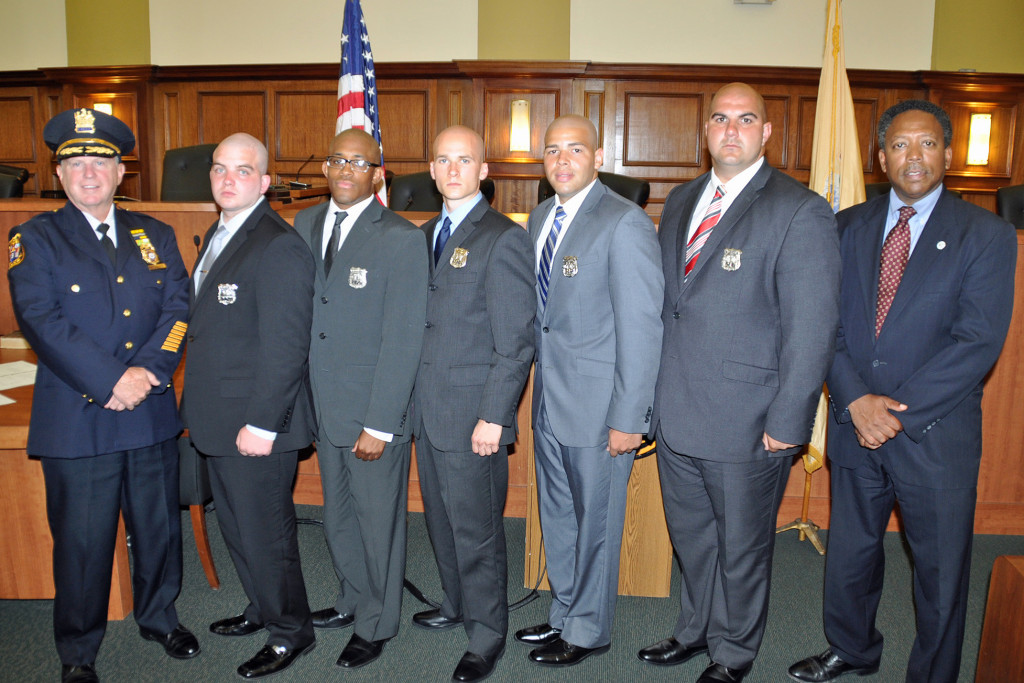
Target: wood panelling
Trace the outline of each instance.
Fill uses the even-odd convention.
[[[562,92],[558,89],[537,89],[533,90],[496,88],[485,90],[483,103],[484,123],[482,132],[485,143],[485,157],[489,163],[499,162],[508,163],[540,163],[544,144],[543,137],[547,124],[562,113]],[[530,125],[530,152],[509,151],[510,137],[511,105],[514,100],[524,100],[529,103]]]
[[[698,167],[701,160],[701,134],[704,117],[703,95],[696,93],[681,94],[659,93],[625,92],[623,98],[623,141],[622,166]]]
[[[34,113],[35,99],[29,91],[19,96],[0,97],[0,118],[4,123],[4,135],[0,137],[0,151],[4,160],[13,163],[30,163],[36,161],[34,143],[36,137],[34,127],[35,118]]]
[[[229,135],[238,132],[249,133],[266,144],[269,149],[276,149],[278,145],[269,140],[267,135],[268,127],[267,94],[263,91],[241,91],[203,90],[198,93],[197,104],[199,143],[211,143],[218,142]]]
[[[415,90],[381,90],[378,94],[382,135],[384,142],[385,158],[389,166],[393,163],[407,162],[424,163],[428,162],[431,154],[430,149],[434,133],[431,112],[431,97],[432,93],[429,89],[422,88]]]
[[[998,144],[999,140],[1012,140],[1016,121],[1018,108],[1017,104],[994,102],[960,101],[945,99],[941,105],[949,113],[954,132],[964,132],[955,138],[951,163],[947,174],[952,175],[1010,178],[1013,153],[1012,146]],[[984,166],[966,164],[970,120],[972,114],[988,114],[992,116],[988,164]]]
[[[273,114],[276,133],[275,137],[276,145],[270,148],[274,169],[282,162],[304,162],[312,155],[321,160],[326,157],[330,141],[334,134],[334,125],[330,115],[337,110],[337,92],[328,91],[296,90],[298,91],[274,91],[275,104]],[[320,121],[320,125],[294,125],[295,121]],[[311,164],[304,169],[318,171],[320,164]]]

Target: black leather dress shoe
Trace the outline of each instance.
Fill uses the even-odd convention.
[[[859,666],[847,662],[843,660],[829,648],[821,654],[804,659],[792,665],[788,670],[789,676],[795,680],[816,683],[821,683],[833,680],[847,674],[855,673],[861,676],[874,674],[878,671],[879,665]]]
[[[368,641],[354,633],[350,640],[341,653],[336,663],[338,667],[349,669],[357,669],[374,661],[380,656],[385,645],[389,639],[384,639],[376,641]]]
[[[701,675],[697,680],[697,683],[738,683],[742,681],[750,670],[749,666],[742,669],[731,669],[720,664],[712,663]]]
[[[195,636],[186,628],[179,623],[173,630],[167,633],[161,633],[140,627],[140,635],[147,640],[158,642],[163,646],[167,655],[177,659],[190,659],[200,654],[200,646]]]
[[[439,609],[434,609],[413,614],[412,623],[416,626],[430,630],[446,630],[460,625],[464,622],[461,618],[453,619],[448,618],[442,615]]]
[[[248,621],[244,615],[237,616],[217,621],[210,625],[209,630],[215,634],[225,636],[245,636],[254,633],[263,629],[263,625],[259,623]]]
[[[100,683],[93,664],[86,664],[84,665],[62,665],[62,672],[61,679],[62,683]]]
[[[333,608],[326,608],[313,612],[311,615],[313,627],[321,629],[340,629],[350,626],[354,621],[354,614],[343,614],[338,612]]]
[[[639,651],[637,656],[642,661],[653,664],[667,666],[681,664],[699,653],[707,652],[708,648],[706,644],[697,645],[690,647],[685,646],[678,642],[676,638],[670,637]]]
[[[561,630],[554,628],[546,623],[537,625],[518,630],[515,634],[516,640],[533,646],[546,645],[555,642],[560,639]]]
[[[238,675],[246,679],[256,679],[278,673],[288,668],[301,656],[311,651],[316,645],[315,641],[305,646],[290,648],[278,645],[266,645],[254,656],[237,668]]]
[[[497,662],[503,654],[503,648],[497,652],[488,656],[479,655],[468,651],[464,654],[454,671],[451,680],[461,683],[474,683],[486,679],[492,672]]]
[[[555,641],[529,652],[529,659],[541,665],[567,667],[577,664],[591,655],[597,655],[605,653],[610,649],[610,644],[596,648],[587,648],[573,644],[559,638]]]

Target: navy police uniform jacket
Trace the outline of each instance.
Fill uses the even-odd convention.
[[[10,231],[8,276],[15,315],[23,333],[39,358],[27,448],[29,455],[60,458],[85,457],[151,446],[176,436],[181,430],[171,378],[180,360],[188,311],[188,277],[171,227],[148,216],[116,208],[117,251],[115,267],[82,212],[69,202],[62,209],[37,216]],[[131,366],[142,366],[154,373],[161,382],[137,408],[120,412],[104,409],[120,376]]]

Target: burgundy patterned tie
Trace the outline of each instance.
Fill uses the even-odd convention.
[[[880,333],[900,283],[909,257],[910,241],[909,220],[917,211],[908,205],[899,209],[899,219],[885,240],[881,253],[876,314],[876,339]]]
[[[722,199],[725,192],[723,186],[718,186],[711,203],[696,230],[687,244],[684,259],[685,266],[684,271],[684,278],[689,275],[697,261],[702,248],[709,238],[711,231],[717,223],[721,215]]]

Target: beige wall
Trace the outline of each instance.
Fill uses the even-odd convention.
[[[799,66],[821,66],[827,0],[780,0],[772,5],[737,5],[728,0],[636,0],[627,4],[617,0],[572,0],[572,27],[571,58],[590,61]],[[930,69],[934,0],[851,0],[843,3],[847,68],[913,70]],[[900,41],[893,41],[878,33],[882,26],[897,25],[903,28]]]
[[[67,67],[67,39],[65,25],[65,0],[3,0],[3,18],[0,22],[0,70],[25,70],[43,67]]]
[[[276,0],[150,0],[152,59],[158,65],[281,63],[318,63],[339,61],[340,55],[339,41],[344,9],[344,0],[303,0],[297,3],[283,3]],[[363,0],[362,5],[375,61],[446,61],[454,59],[475,59],[477,54],[477,0]],[[231,26],[230,34],[225,33],[225,26]]]
[[[67,66],[126,65],[150,64],[150,53],[149,8],[146,2],[117,0],[65,0],[65,12],[67,29]]]
[[[516,0],[512,3],[501,0],[479,0],[478,59],[568,60],[570,53],[570,0]]]
[[[975,0],[971,2],[960,0],[936,0],[934,46],[931,69],[949,71],[969,68],[981,72],[1024,73],[1024,0]]]

